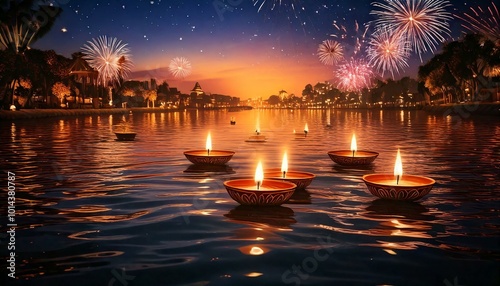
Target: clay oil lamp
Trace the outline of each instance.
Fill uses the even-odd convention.
[[[291,197],[297,186],[296,184],[282,180],[264,179],[263,167],[261,162],[259,162],[255,172],[254,178],[229,180],[224,182],[224,185],[231,198],[242,205],[273,206],[280,205],[287,201]]]
[[[185,157],[190,161],[195,164],[216,165],[223,165],[227,163],[231,158],[236,153],[232,151],[220,150],[212,150],[212,143],[210,133],[208,133],[205,150],[192,150],[184,152]]]
[[[255,135],[250,136],[249,138],[244,141],[248,142],[265,142],[267,141],[266,136],[261,134],[260,129],[257,125],[257,127],[255,131]]]
[[[295,134],[295,138],[298,139],[305,139],[307,136],[309,131],[308,126],[308,125],[306,122],[303,133],[299,133],[295,132],[295,129],[293,133]]]
[[[357,144],[355,135],[353,134],[351,142],[351,150],[340,150],[332,151],[328,152],[329,158],[336,163],[343,166],[352,166],[367,165],[373,162],[377,157],[379,153],[371,151],[357,150]]]
[[[400,150],[398,150],[393,174],[369,174],[363,176],[363,180],[371,194],[383,199],[414,201],[420,199],[429,193],[435,183],[435,180],[424,176],[411,175],[403,174],[403,171]]]
[[[268,178],[275,180],[282,180],[287,181],[293,183],[297,185],[297,190],[302,190],[306,188],[312,181],[315,177],[315,175],[311,173],[293,170],[288,170],[288,161],[287,154],[285,151],[282,162],[281,169],[272,169],[266,170],[264,175]]]
[[[123,131],[121,132],[114,132],[116,137],[118,141],[131,141],[135,140],[136,134],[137,133],[128,131]]]
[[[135,140],[136,134],[135,132],[131,131],[128,125],[129,124],[125,124],[121,131],[115,131],[114,133],[117,139],[117,141],[131,141]]]

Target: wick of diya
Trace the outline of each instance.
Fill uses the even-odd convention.
[[[357,149],[357,144],[355,134],[353,134],[351,142],[351,145],[352,157],[356,156],[355,155],[355,153]]]
[[[262,182],[263,182],[264,177],[262,164],[259,160],[259,162],[257,166],[254,179],[256,183],[257,190],[259,190]]]
[[[210,155],[210,151],[212,148],[212,143],[210,133],[210,131],[207,136],[206,145],[207,154],[208,156]]]
[[[281,171],[283,175],[283,179],[285,179],[286,178],[286,174],[288,170],[288,163],[287,154],[285,151],[283,158],[281,167]]]
[[[396,160],[394,170],[394,174],[396,177],[396,185],[398,185],[399,184],[400,176],[402,176],[403,172],[402,163],[400,152],[400,149],[398,148]]]

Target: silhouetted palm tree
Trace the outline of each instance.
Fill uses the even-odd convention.
[[[3,70],[0,84],[6,87],[4,93],[4,107],[8,107],[11,101],[13,94],[13,87],[23,73],[27,62],[24,53],[36,40],[42,37],[52,28],[55,21],[62,11],[60,7],[52,5],[47,0],[24,0],[22,1],[2,1],[0,8],[0,46],[7,57],[13,57],[14,61],[9,61],[12,65]]]

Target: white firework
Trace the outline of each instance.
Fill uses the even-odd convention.
[[[171,73],[175,78],[184,78],[191,74],[191,64],[186,58],[182,57],[177,57],[173,59],[172,59],[169,65],[169,70]]]
[[[405,37],[386,26],[381,26],[372,35],[367,50],[367,57],[369,61],[368,64],[376,68],[383,76],[386,71],[390,72],[393,78],[395,72],[399,74],[405,67],[409,67],[408,62],[407,62],[410,55],[410,44]]]
[[[372,11],[369,13],[378,17],[374,22],[376,26],[389,26],[393,28],[395,32],[400,33],[412,44],[413,51],[417,53],[422,61],[421,54],[428,51],[434,52],[439,44],[446,40],[445,36],[450,36],[449,21],[453,19],[452,14],[446,11],[446,8],[451,5],[449,1],[445,0],[383,0],[382,3],[376,2],[372,3],[373,6],[381,9]]]
[[[85,59],[91,67],[98,71],[98,82],[104,86],[111,85],[115,86],[121,82],[127,76],[131,69],[132,65],[130,50],[127,46],[129,45],[115,38],[109,38],[106,36],[99,36],[96,40],[95,38],[83,45],[82,50]]]
[[[337,42],[332,40],[324,40],[319,46],[317,51],[318,55],[319,58],[322,63],[326,65],[333,65],[343,59],[343,49],[340,43]]]

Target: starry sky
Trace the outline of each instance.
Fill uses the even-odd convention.
[[[79,1],[75,0],[53,0],[55,4],[61,7],[63,11],[50,32],[34,44],[33,48],[53,50],[69,58],[72,53],[81,51],[82,46],[93,39],[103,35],[116,38],[127,44],[131,51],[133,66],[129,78],[142,80],[153,78],[159,83],[165,80],[172,87],[177,87],[182,93],[188,93],[198,81],[205,92],[237,96],[243,100],[261,97],[265,99],[281,90],[300,96],[306,84],[332,80],[334,69],[320,62],[317,53],[318,45],[325,39],[337,40],[343,44],[347,53],[355,44],[356,39],[363,38],[364,26],[373,20],[371,0],[210,0],[206,1],[152,0]],[[168,70],[169,62],[176,57],[184,57],[192,64],[191,74],[183,78],[175,78]],[[470,7],[491,7],[491,0],[461,1],[452,0],[448,12],[459,15],[470,11]],[[405,76],[416,77],[420,60],[418,55],[411,55],[408,68],[396,75],[396,79]],[[451,34],[449,40],[457,39],[463,31],[457,18],[450,23]],[[423,62],[432,57],[431,52],[423,54]],[[335,28],[345,26],[345,32]],[[367,38],[372,29],[368,26]]]

